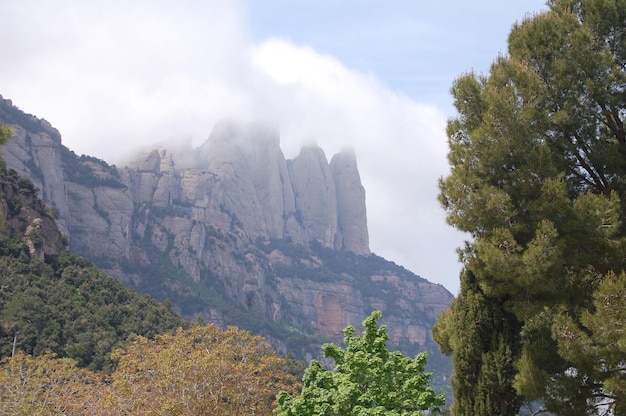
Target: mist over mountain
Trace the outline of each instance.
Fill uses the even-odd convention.
[[[280,148],[278,129],[268,124],[222,121],[200,147],[155,148],[138,155],[121,168],[92,157],[78,156],[62,144],[60,133],[44,120],[30,116],[0,97],[0,121],[12,125],[16,135],[0,149],[8,167],[31,179],[44,201],[54,207],[58,226],[67,237],[71,251],[93,260],[99,267],[132,288],[170,302],[183,317],[226,325],[236,325],[267,337],[277,350],[304,358],[318,357],[320,344],[325,341],[341,342],[344,326],[359,323],[374,309],[382,310],[392,344],[408,353],[428,351],[432,363],[449,369],[449,361],[441,356],[429,333],[437,315],[448,306],[453,296],[442,287],[370,252],[364,189],[360,180],[355,152],[344,150],[328,159],[320,147],[304,147],[296,158],[286,160]]]

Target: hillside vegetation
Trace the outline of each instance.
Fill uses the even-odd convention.
[[[210,324],[196,326],[156,337],[152,340],[138,336],[125,348],[115,350],[113,356],[119,363],[110,376],[79,368],[73,360],[56,358],[51,353],[34,357],[20,352],[12,358],[6,358],[0,362],[0,415],[142,415],[178,415],[182,416],[223,415],[271,415],[275,396],[279,390],[294,392],[300,385],[293,376],[283,370],[288,367],[288,360],[277,356],[263,340],[237,328],[229,328],[226,332]]]
[[[54,224],[53,211],[45,206],[38,197],[31,181],[3,167],[0,174],[0,357],[10,356],[15,350],[34,355],[50,352],[58,356],[74,359],[78,366],[109,373],[115,367],[109,352],[123,345],[131,334],[149,337],[188,326],[187,322],[175,313],[171,307],[162,304],[150,297],[140,295],[99,270],[92,262],[65,250],[65,240]]]
[[[275,396],[281,390],[295,393],[299,385],[296,377],[302,374],[304,364],[287,357],[279,357],[263,339],[234,327],[223,330],[213,325],[191,324],[178,315],[167,302],[163,305],[148,295],[141,295],[98,269],[92,262],[64,249],[66,242],[54,225],[53,212],[41,202],[31,181],[1,166],[0,176],[0,415],[81,415],[160,414],[195,415],[214,414],[245,415],[271,415]],[[0,129],[6,135],[10,131]]]
[[[131,334],[149,337],[174,330],[179,327],[185,327],[189,324],[168,307],[145,295],[140,295],[99,270],[89,261],[66,251],[45,261],[30,258],[25,244],[17,240],[11,238],[0,241],[0,279],[2,283],[0,291],[0,356],[6,357],[11,354],[15,336],[17,350],[30,354],[37,355],[49,352],[75,360],[78,366],[95,370],[109,372],[115,367],[109,355],[113,349],[122,346]]]

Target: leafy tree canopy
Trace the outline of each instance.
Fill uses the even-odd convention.
[[[102,375],[88,370],[77,368],[74,361],[66,359],[58,359],[51,352],[35,357],[19,352],[13,357],[0,360],[0,416],[14,415],[25,416],[35,415],[39,416],[56,415],[109,415],[114,414],[109,410],[104,410],[104,405],[107,400],[107,383]]]
[[[127,347],[117,350],[114,355],[120,364],[110,376],[78,368],[74,360],[57,358],[48,353],[35,357],[19,352],[13,357],[7,357],[0,361],[0,415],[88,415],[99,416],[124,415],[242,415],[271,415],[276,392],[282,389],[295,390],[299,385],[293,377],[281,370],[285,365],[284,359],[276,355],[262,339],[233,327],[223,331],[212,325],[202,326],[198,325],[188,329],[179,329],[176,333],[159,336],[152,340],[139,336]]]
[[[386,345],[389,338],[385,326],[376,327],[381,316],[380,311],[376,311],[363,321],[364,333],[360,336],[354,335],[355,331],[354,326],[348,326],[344,331],[345,350],[334,344],[325,344],[323,348],[324,356],[335,361],[335,371],[328,370],[314,359],[305,371],[301,395],[295,397],[284,391],[278,395],[278,406],[277,413],[282,416],[319,416],[323,415],[362,416],[403,416],[422,415],[421,410],[433,409],[435,411],[446,402],[443,394],[436,394],[428,383],[432,374],[423,372],[428,355],[421,353],[413,358],[407,357],[401,353],[388,351]]]
[[[223,331],[212,324],[204,326],[195,326],[187,330],[180,329],[174,334],[166,334],[151,340],[140,336],[127,348],[118,351],[113,355],[120,360],[118,368],[113,375],[114,385],[118,394],[126,399],[122,401],[122,408],[135,412],[146,412],[150,414],[168,414],[197,416],[204,415],[271,415],[276,393],[282,389],[293,391],[298,384],[294,377],[280,370],[285,367],[285,359],[278,356],[262,338],[234,327]]]
[[[603,316],[597,298],[607,287],[620,288],[624,281],[626,226],[623,220],[626,204],[626,0],[552,0],[549,11],[528,17],[513,27],[508,40],[509,54],[495,60],[488,75],[465,74],[451,87],[458,115],[448,123],[450,175],[440,181],[440,201],[447,211],[449,223],[473,237],[461,251],[464,268],[460,295],[435,328],[434,335],[444,350],[452,353],[455,369],[455,415],[488,415],[505,403],[514,405],[505,414],[515,414],[522,400],[543,401],[551,412],[564,415],[583,414],[605,408],[617,415],[625,414],[623,387],[626,357],[620,347],[626,335],[604,330],[614,338],[603,341],[593,321]],[[478,382],[481,374],[492,374],[504,396]],[[626,310],[615,305],[609,317],[617,322],[626,323]],[[496,362],[502,366],[497,373],[490,370]]]

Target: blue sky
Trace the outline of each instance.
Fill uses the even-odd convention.
[[[361,71],[374,73],[391,89],[408,95],[417,101],[434,103],[447,111],[452,110],[450,97],[447,93],[453,79],[462,73],[472,69],[485,72],[498,53],[506,51],[506,40],[512,24],[527,15],[546,9],[545,0],[516,0],[508,1],[486,0],[471,2],[455,0],[419,1],[394,0],[380,1],[364,0],[322,1],[308,0],[266,0],[245,2],[251,31],[255,40],[275,36],[287,38],[297,44],[312,46],[316,51],[337,57],[346,66]]]
[[[86,153],[120,165],[132,150],[158,142],[190,141],[195,145],[202,144],[219,118],[232,117],[247,120],[270,119],[281,125],[281,145],[287,158],[295,156],[302,145],[314,143],[322,147],[328,159],[343,147],[355,148],[367,200],[370,246],[375,253],[457,293],[459,266],[455,250],[464,238],[445,224],[445,215],[437,203],[437,180],[447,173],[445,123],[454,114],[449,90],[454,79],[468,71],[486,72],[499,53],[504,53],[511,24],[545,8],[543,0],[470,2],[455,0],[410,1],[390,0],[253,0],[105,0],[0,0],[0,37],[8,41],[1,42],[0,93],[26,112],[45,118],[60,130],[65,145],[79,154]]]

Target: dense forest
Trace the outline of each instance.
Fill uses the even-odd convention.
[[[18,240],[6,239],[0,242],[0,278],[2,282],[0,297],[0,355],[4,357],[11,355],[14,340],[17,349],[28,354],[39,355],[47,351],[75,360],[79,366],[95,370],[109,372],[114,368],[109,355],[112,350],[121,346],[131,334],[153,337],[158,334],[172,331],[179,327],[185,327],[189,325],[171,309],[146,296],[142,296],[130,289],[124,287],[114,279],[100,271],[91,262],[66,251],[46,262],[29,258],[26,246]]]

